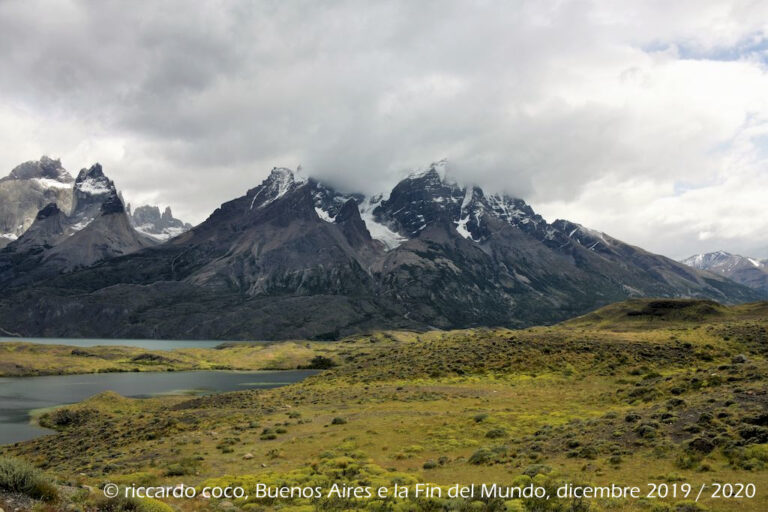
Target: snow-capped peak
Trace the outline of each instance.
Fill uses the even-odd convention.
[[[717,270],[725,272],[731,272],[738,268],[751,267],[755,267],[761,269],[766,268],[766,263],[754,258],[737,255],[721,250],[713,252],[697,254],[681,261],[683,263],[689,266],[702,270]]]
[[[37,161],[31,161],[25,162],[15,167],[7,177],[3,178],[0,181],[9,180],[35,180],[46,188],[70,188],[73,181],[72,177],[62,166],[60,160],[43,156]]]
[[[274,167],[267,178],[257,190],[253,197],[249,208],[252,209],[256,206],[257,200],[262,199],[259,209],[273,202],[283,196],[291,190],[308,182],[308,179],[299,172],[294,173],[291,169],[279,167]]]
[[[408,175],[408,179],[415,179],[427,177],[431,175],[435,175],[441,183],[457,184],[450,176],[448,172],[448,160],[444,158],[432,163],[427,168],[414,168]]]
[[[75,182],[75,191],[86,195],[95,196],[107,195],[114,192],[114,184],[104,174],[101,165],[97,163],[90,168],[81,170]]]

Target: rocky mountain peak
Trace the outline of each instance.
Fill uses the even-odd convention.
[[[248,197],[251,197],[250,210],[262,208],[286,195],[289,192],[309,182],[309,180],[301,175],[287,168],[278,167],[274,167],[267,178],[257,187],[248,191]]]
[[[175,218],[170,207],[166,207],[161,214],[159,206],[147,205],[137,207],[133,212],[128,211],[130,221],[136,230],[145,235],[147,235],[159,240],[166,240],[175,237],[192,228],[190,224]]]
[[[768,293],[768,260],[760,260],[756,258],[738,255],[722,250],[694,255],[680,262],[694,268],[719,274],[751,288],[763,291]]]
[[[83,168],[79,173],[75,181],[75,188],[94,194],[101,194],[109,192],[109,188],[113,188],[113,184],[104,174],[102,167],[98,162],[87,169]]]
[[[33,224],[40,209],[51,203],[56,203],[64,210],[68,211],[72,204],[73,188],[73,178],[62,166],[60,160],[43,156],[37,161],[29,161],[16,166],[9,175],[0,179],[0,249],[17,239]]]
[[[424,180],[433,183],[442,183],[447,181],[451,181],[448,176],[448,159],[441,159],[441,160],[431,163],[428,167],[414,170],[408,175],[406,179],[417,180]]]
[[[74,201],[72,210],[75,215],[81,209],[97,204],[100,206],[105,199],[110,199],[113,194],[119,202],[118,194],[113,182],[105,175],[101,165],[97,163],[93,165],[88,169],[82,169],[75,180]],[[113,205],[116,201],[112,201]]]
[[[83,304],[90,335],[190,336],[178,326],[197,325],[194,335],[271,339],[299,336],[336,337],[363,330],[386,328],[462,328],[482,325],[511,326],[554,322],[630,296],[703,297],[724,301],[756,300],[765,295],[713,274],[701,272],[563,219],[550,224],[521,199],[451,182],[440,162],[402,180],[387,194],[367,197],[343,193],[285,168],[274,168],[260,185],[223,205],[195,229],[156,248],[130,256],[150,244],[128,222],[147,232],[173,216],[171,211],[152,206],[137,207],[132,216],[103,214],[122,205],[117,194],[90,196],[98,209],[78,209],[78,216],[68,218],[52,215],[35,226],[37,234],[20,241],[44,252],[0,253],[0,282],[46,284],[39,292],[59,303]],[[22,332],[37,333],[44,320],[57,318],[51,332],[64,332],[70,324],[25,291],[0,305],[0,322]],[[139,301],[120,312],[101,308],[125,297],[125,285],[152,291],[152,302]],[[100,168],[82,171],[78,184],[113,187]],[[93,292],[72,297],[70,290],[86,282]],[[223,318],[232,319],[232,331],[221,331]],[[103,262],[94,268],[84,268],[96,261]]]
[[[44,155],[37,161],[31,161],[25,162],[15,167],[7,177],[0,180],[30,180],[34,179],[43,180],[53,180],[65,184],[71,183],[73,180],[72,176],[63,168],[60,160],[50,158]]]
[[[755,258],[738,255],[722,250],[719,250],[714,252],[698,254],[680,261],[689,266],[702,270],[716,270],[721,272],[731,272],[741,268],[746,269],[754,268],[768,270],[768,263]]]

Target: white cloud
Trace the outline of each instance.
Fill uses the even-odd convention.
[[[6,169],[44,153],[60,156],[72,171],[99,159],[133,204],[143,200],[171,204],[177,214],[198,222],[218,205],[255,185],[273,165],[302,166],[309,172],[347,190],[375,191],[389,186],[406,169],[448,156],[453,175],[525,197],[548,218],[563,217],[597,228],[632,243],[676,257],[718,248],[746,251],[768,246],[765,234],[768,220],[759,206],[767,183],[768,82],[765,2],[711,1],[667,2],[553,1],[519,2],[390,2],[374,5],[351,2],[172,2],[141,4],[127,11],[122,3],[8,1],[0,4],[0,91],[0,166]]]

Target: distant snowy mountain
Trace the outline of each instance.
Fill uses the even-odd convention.
[[[169,206],[161,213],[158,206],[145,205],[137,207],[132,211],[130,205],[126,207],[131,223],[137,231],[160,241],[165,241],[181,234],[192,228],[192,225],[184,222],[174,217]]]
[[[0,249],[17,239],[31,226],[40,210],[50,203],[57,203],[66,213],[71,210],[74,179],[61,165],[60,161],[43,156],[39,161],[28,161],[13,169],[8,176],[0,179]]]
[[[768,260],[764,260],[736,255],[723,251],[717,251],[710,253],[697,254],[681,261],[683,263],[697,269],[710,271],[724,276],[748,287],[768,293]]]
[[[17,291],[0,296],[0,326],[27,335],[42,334],[59,336],[254,339],[309,338],[328,339],[363,331],[387,328],[423,329],[486,326],[520,326],[556,322],[629,297],[703,297],[729,303],[756,300],[765,295],[711,272],[698,270],[566,220],[546,221],[521,199],[458,183],[450,178],[447,162],[438,162],[403,179],[391,191],[370,197],[341,193],[328,186],[284,168],[275,168],[259,186],[217,208],[203,223],[161,244],[43,280],[16,264],[16,283],[25,282]],[[38,230],[46,236],[67,221],[52,208],[39,215],[50,220]],[[79,188],[101,190],[101,184],[92,182]]]
[[[49,203],[38,212],[29,228],[0,252],[0,282],[9,285],[18,285],[87,266],[112,257],[129,254],[157,243],[154,239],[142,235],[133,229],[113,182],[105,176],[100,165],[96,164],[90,168],[81,170],[74,182],[71,207],[64,211],[54,202]]]

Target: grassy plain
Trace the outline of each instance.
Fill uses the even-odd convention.
[[[311,365],[313,359],[318,356],[341,360],[353,351],[357,353],[370,348],[358,340],[349,339],[343,342],[328,342],[294,341],[275,343],[224,343],[216,348],[188,348],[163,351],[124,346],[110,346],[76,347],[61,345],[36,344],[22,341],[0,343],[0,377],[7,377],[117,372],[142,372],[208,370],[287,370]]]
[[[45,470],[65,491],[57,503],[37,505],[44,510],[149,510],[158,503],[123,503],[100,501],[98,487],[108,482],[124,485],[241,485],[252,494],[256,484],[329,487],[335,482],[372,487],[432,483],[444,488],[443,498],[376,499],[319,499],[163,500],[178,510],[483,510],[536,511],[768,511],[768,303],[726,307],[705,301],[638,300],[618,304],[556,326],[518,330],[494,329],[417,333],[376,333],[323,346],[339,366],[293,385],[270,390],[235,392],[196,398],[170,397],[133,401],[108,392],[42,417],[41,422],[58,430],[59,434],[4,448],[2,454],[26,460]],[[578,500],[574,499],[449,499],[445,495],[452,484],[497,483],[506,486],[540,485],[552,491],[565,482],[588,485],[637,485],[645,496],[652,483],[671,490],[667,498]],[[756,498],[711,499],[716,483],[754,483]],[[198,355],[196,363],[215,361],[212,355]],[[236,360],[242,361],[253,347],[244,347]],[[692,495],[682,496],[685,483],[692,485]],[[703,484],[707,484],[698,503],[693,500]]]

